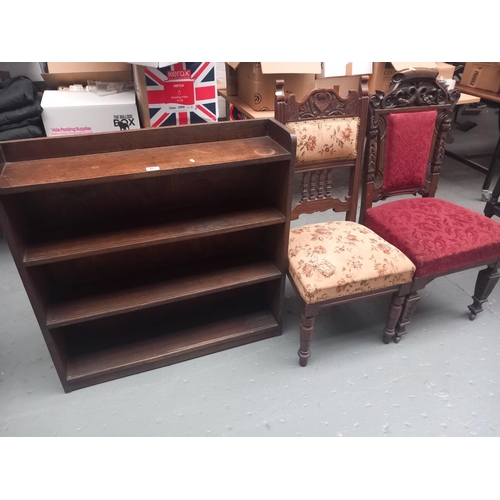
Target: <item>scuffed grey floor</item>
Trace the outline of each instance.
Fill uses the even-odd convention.
[[[381,338],[389,297],[370,299],[325,310],[317,319],[311,357],[306,368],[299,367],[297,358],[299,318],[298,302],[288,282],[286,290],[284,328],[281,336],[65,394],[62,389],[5,240],[0,236],[0,436],[451,436],[500,436],[500,285],[493,291],[483,313],[473,322],[469,320],[467,306],[471,301],[477,270],[471,270],[435,280],[424,291],[407,335],[397,344],[383,345]],[[480,200],[483,175],[446,157],[437,196],[482,212],[485,203]],[[302,216],[293,226],[326,220],[330,215]]]

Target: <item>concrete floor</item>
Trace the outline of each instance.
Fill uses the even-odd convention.
[[[389,296],[328,309],[318,317],[309,366],[300,368],[297,357],[300,310],[291,286],[287,282],[284,327],[281,336],[65,394],[61,386],[5,240],[0,238],[0,436],[500,436],[500,285],[493,291],[483,313],[473,322],[469,321],[467,305],[471,302],[477,271],[466,271],[436,280],[427,286],[406,335],[399,344],[384,345],[381,340]],[[437,195],[482,213],[484,203],[480,198],[484,175],[446,157]],[[479,126],[466,133],[454,131],[455,146],[486,134]],[[482,117],[493,144],[498,136],[493,109]],[[330,215],[302,216],[292,227],[327,219]]]

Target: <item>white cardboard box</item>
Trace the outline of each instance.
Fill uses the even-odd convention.
[[[42,117],[47,136],[69,135],[126,130],[131,129],[139,129],[140,125],[134,91],[123,92],[104,96],[100,96],[88,91],[68,91],[46,90],[43,95],[41,105],[43,110]]]

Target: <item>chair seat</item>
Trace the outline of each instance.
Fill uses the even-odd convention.
[[[289,244],[289,274],[305,303],[310,304],[410,282],[413,277],[415,266],[402,252],[363,225],[346,221],[332,221],[324,223],[312,224],[291,230]]]
[[[446,201],[434,198],[417,198],[391,202],[370,209],[366,211],[365,225],[406,254],[416,266],[415,276],[417,277],[448,272],[453,269],[500,257],[500,224],[482,215],[465,208]]]

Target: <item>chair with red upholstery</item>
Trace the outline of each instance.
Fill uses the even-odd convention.
[[[316,317],[323,308],[329,307],[377,295],[392,293],[395,297],[389,310],[384,332],[393,333],[404,299],[409,292],[415,267],[404,254],[361,224],[355,222],[359,195],[368,102],[367,78],[363,76],[358,90],[351,90],[346,98],[341,98],[334,89],[315,89],[299,102],[293,94],[285,98],[282,81],[277,81],[275,116],[297,135],[297,159],[295,171],[302,180],[300,201],[292,207],[292,216],[297,220],[301,214],[317,212],[346,212],[346,221],[333,220],[300,226],[290,231],[288,255],[288,276],[301,304],[300,348],[298,353],[301,367],[307,365]],[[344,201],[333,195],[333,172],[342,167],[350,168],[350,181]]]
[[[493,190],[490,198],[485,205],[484,212],[486,216],[491,218],[493,215],[500,217],[500,201],[499,203],[500,195],[500,177],[499,177],[495,186]]]
[[[436,81],[438,72],[416,68],[395,74],[387,92],[370,96],[362,196],[360,222],[403,252],[416,266],[410,294],[406,298],[394,332],[385,333],[384,342],[400,340],[420,298],[418,292],[435,278],[475,267],[486,266],[478,275],[472,304],[469,308],[471,321],[479,313],[499,278],[500,252],[500,224],[480,214],[458,205],[435,197],[445,146],[445,136],[451,125],[453,109],[460,95]],[[403,194],[422,195],[408,199],[404,198],[374,206],[375,202]]]

